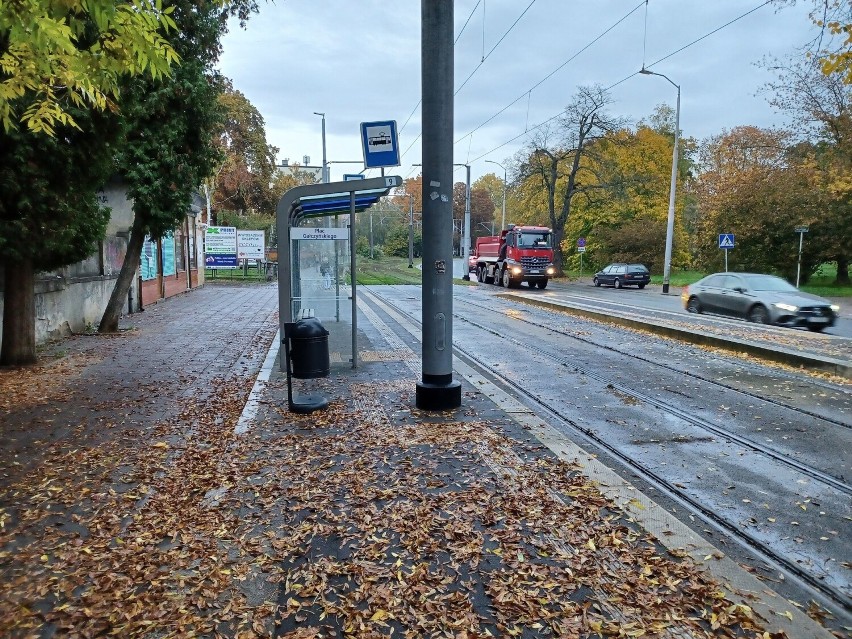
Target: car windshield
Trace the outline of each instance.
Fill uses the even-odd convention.
[[[551,248],[551,233],[543,232],[536,233],[528,232],[519,233],[518,244],[519,248]]]
[[[755,275],[753,276],[745,276],[744,278],[751,290],[760,291],[783,292],[797,292],[796,288],[784,280],[775,276],[763,275]]]

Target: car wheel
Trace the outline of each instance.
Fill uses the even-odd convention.
[[[540,289],[544,289],[546,288],[548,284],[548,280],[542,280],[538,282],[538,288]]]
[[[622,285],[619,279],[615,279],[614,283],[614,287],[617,289],[621,289],[622,287]]]
[[[825,326],[819,325],[811,325],[807,326],[807,329],[813,332],[821,332],[824,330]]]
[[[599,287],[602,285],[596,276],[593,280],[593,283],[595,287]]]
[[[761,324],[769,324],[769,315],[767,310],[764,306],[760,305],[756,305],[749,311],[748,316],[748,320],[754,323]]]
[[[690,297],[687,303],[686,310],[691,313],[701,314],[703,310],[700,302],[697,297],[693,296],[694,297]]]
[[[644,289],[646,285],[643,283],[644,284],[639,284],[638,287],[640,289]]]

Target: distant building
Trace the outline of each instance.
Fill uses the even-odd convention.
[[[291,163],[290,164],[289,159],[284,159],[282,164],[275,166],[282,174],[293,176],[298,172],[301,173],[308,173],[314,178],[316,183],[322,182],[322,166],[312,166],[307,164]],[[310,160],[307,157],[305,159]]]

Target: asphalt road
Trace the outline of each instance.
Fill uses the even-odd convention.
[[[673,318],[680,322],[692,323],[697,327],[720,323],[730,324],[737,331],[745,322],[737,319],[718,316],[697,316],[689,314],[684,310],[680,297],[681,288],[671,288],[669,294],[663,296],[661,286],[652,285],[642,290],[631,288],[616,289],[607,287],[594,287],[590,276],[573,282],[550,281],[547,291],[547,295],[558,295],[559,299],[575,302],[579,304],[592,304],[602,309],[608,308],[618,312],[630,311],[645,314],[651,319],[662,317]],[[823,334],[848,338],[852,339],[852,301],[847,298],[835,298],[831,300],[841,306],[840,317],[834,326],[824,330]],[[454,277],[461,278],[464,273],[461,259],[455,258],[453,262]],[[808,334],[807,329],[784,329],[790,332],[789,339],[795,333]],[[848,346],[848,353],[852,358],[852,341]],[[518,291],[528,291],[523,285]]]

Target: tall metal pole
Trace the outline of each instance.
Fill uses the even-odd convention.
[[[504,171],[503,189],[502,212],[501,227],[501,231],[506,228],[506,207],[507,185],[507,172],[506,168],[501,163],[494,161],[489,160],[485,160],[485,162],[494,164],[501,167]]]
[[[315,115],[321,116],[322,120],[322,177],[321,182],[325,184],[329,182],[328,177],[328,171],[326,151],[326,124],[325,113],[314,112]]]
[[[453,44],[454,0],[421,0],[421,30],[422,132],[423,271],[422,280],[422,378],[416,388],[416,407],[425,410],[445,410],[461,407],[461,384],[453,379],[452,357],[453,337],[452,312],[453,308],[452,287],[452,166],[454,109],[453,86]]]
[[[462,280],[470,280],[468,261],[471,241],[470,243],[471,189],[471,168],[469,164],[465,164],[466,170],[466,188],[465,211],[464,215],[462,247],[463,273]]]
[[[408,194],[409,200],[409,231],[408,235],[409,247],[409,261],[408,268],[413,268],[413,224],[414,202],[412,194]]]
[[[681,95],[680,86],[676,84],[669,78],[663,74],[657,73],[644,68],[639,73],[646,75],[655,75],[664,78],[677,89],[676,121],[674,135],[674,143],[670,187],[664,265],[662,294],[668,294],[670,286],[670,279],[675,208],[676,185],[678,156],[679,135],[680,102]]]
[[[799,288],[800,282],[801,264],[802,260],[803,242],[804,233],[807,233],[808,227],[796,227],[796,232],[800,234],[800,239],[798,253],[797,275],[796,282],[796,288]]]

